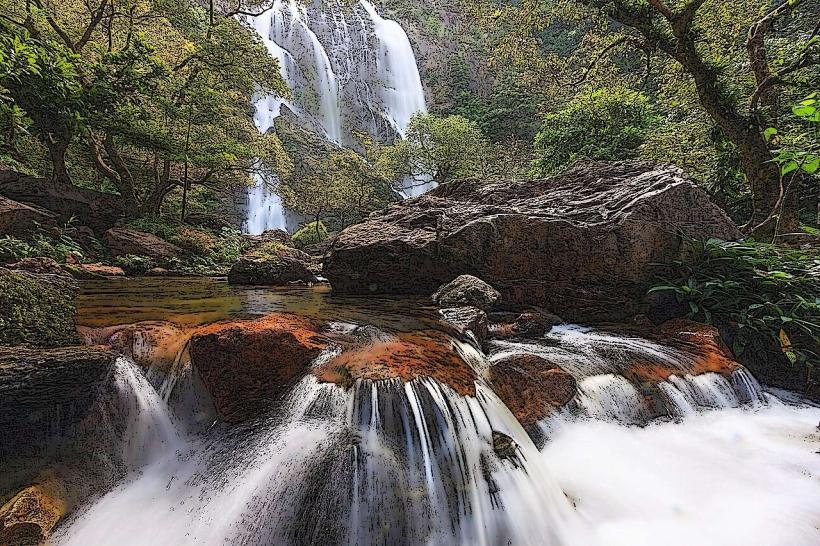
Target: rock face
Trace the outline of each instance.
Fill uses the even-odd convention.
[[[79,288],[73,279],[58,275],[42,275],[0,268],[0,346],[25,344],[42,347],[53,347],[77,344],[78,338],[74,320],[75,312],[75,301]]]
[[[419,198],[396,204],[341,232],[325,264],[325,274],[338,293],[428,294],[462,274],[475,275],[499,290],[505,302],[542,306],[572,321],[619,320],[634,314],[653,276],[663,271],[652,264],[668,264],[685,256],[680,235],[736,239],[740,233],[728,217],[678,169],[641,162],[591,162],[547,180],[482,184],[474,180],[444,185]]]
[[[290,314],[275,314],[256,321],[216,324],[198,331],[191,339],[190,350],[192,364],[200,376],[211,396],[220,418],[231,423],[241,422],[259,415],[279,401],[297,381],[307,373],[308,366],[327,345],[327,340],[319,332],[319,325],[307,319]]]
[[[440,287],[432,296],[433,301],[440,306],[445,307],[470,306],[486,311],[501,300],[501,296],[497,290],[482,280],[470,275],[460,275],[452,281]]]
[[[124,212],[118,196],[81,188],[72,185],[59,183],[47,178],[35,178],[11,171],[0,171],[0,194],[14,200],[37,205],[55,213],[60,223],[66,223],[73,217],[81,224],[89,227],[98,233],[102,233],[114,225]]]
[[[552,412],[570,402],[577,392],[576,380],[572,375],[541,357],[530,354],[514,354],[495,361],[490,365],[489,378],[495,392],[513,413],[525,428],[530,429],[540,420],[546,417]]]
[[[156,260],[162,260],[179,256],[184,253],[180,248],[152,234],[124,228],[112,228],[105,232],[105,241],[113,256],[117,257],[126,255],[143,256]]]
[[[26,235],[34,230],[37,224],[44,226],[54,225],[56,223],[57,215],[45,210],[12,200],[0,195],[0,234],[7,235]]]
[[[310,256],[298,250],[276,243],[273,248],[269,248],[270,252],[263,254],[252,254],[241,257],[232,267],[228,275],[229,284],[246,285],[261,285],[284,286],[295,284],[306,284],[318,282],[317,276],[310,269]]]

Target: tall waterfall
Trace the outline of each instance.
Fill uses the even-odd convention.
[[[271,10],[249,20],[262,38],[271,54],[279,60],[280,69],[293,94],[291,102],[277,97],[261,97],[256,103],[255,124],[261,132],[269,131],[285,106],[304,123],[336,145],[353,145],[355,132],[363,131],[383,140],[404,136],[412,114],[426,110],[424,93],[413,50],[407,35],[398,23],[383,18],[369,1],[315,0],[306,5],[293,0],[277,0]],[[262,178],[258,178],[256,186],[249,192],[246,231],[257,234],[269,229],[293,229],[280,198],[271,192]]]

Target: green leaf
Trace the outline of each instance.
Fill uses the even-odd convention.
[[[784,176],[795,171],[800,167],[797,161],[792,160],[784,164],[781,168],[781,175]]]
[[[801,165],[801,169],[807,174],[812,175],[816,173],[820,167],[820,157],[814,157],[814,158],[805,162]]]
[[[778,134],[778,133],[777,129],[773,127],[768,127],[770,128],[765,129],[763,133],[764,139],[768,142],[770,142],[773,137]]]
[[[816,107],[812,106],[797,105],[792,108],[793,113],[800,117],[806,118],[814,115],[817,111]]]

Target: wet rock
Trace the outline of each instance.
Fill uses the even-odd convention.
[[[735,239],[740,235],[733,222],[676,168],[635,161],[618,162],[587,162],[549,180],[489,183],[466,181],[441,186],[421,197],[393,205],[340,233],[326,261],[324,272],[338,294],[428,294],[460,274],[472,274],[499,290],[505,302],[544,307],[571,321],[593,322],[625,319],[637,313],[652,279],[669,265],[687,257],[681,236]]]
[[[433,302],[442,307],[452,307],[465,306],[474,307],[484,311],[488,310],[500,301],[501,296],[493,287],[480,279],[470,275],[460,275],[450,282],[440,287],[432,296]]]
[[[492,362],[489,372],[489,378],[494,391],[507,406],[526,429],[530,430],[541,420],[570,402],[577,392],[577,385],[574,377],[556,365],[539,356],[531,354],[514,354]]]
[[[83,225],[91,228],[98,233],[102,233],[113,226],[125,213],[119,196],[87,189],[54,180],[50,178],[36,178],[12,171],[0,171],[0,194],[14,200],[35,205],[56,214],[58,224],[65,224],[73,219]]]
[[[107,265],[99,263],[93,264],[78,264],[74,265],[70,264],[63,265],[64,269],[76,279],[83,280],[92,280],[103,279],[109,277],[124,277],[127,273],[120,267]]]
[[[193,333],[193,329],[180,327],[170,322],[154,321],[147,321],[128,325],[124,325],[100,329],[83,329],[81,333],[84,341],[89,344],[107,345],[113,350],[130,357],[138,364],[146,369],[150,368],[164,372],[168,371],[182,351]]]
[[[493,448],[498,458],[506,460],[517,460],[517,454],[518,446],[514,439],[503,433],[496,431],[492,431],[492,438]]]
[[[431,377],[448,386],[460,394],[466,396],[475,396],[475,373],[450,337],[445,334],[435,331],[422,331],[411,333],[400,333],[392,340],[373,343],[363,347],[354,347],[314,369],[314,373],[320,381],[336,383],[348,389],[358,379],[376,381],[397,378],[406,383],[421,377]]]
[[[14,345],[25,344],[42,347],[51,347],[75,344],[78,339],[74,319],[76,309],[75,301],[79,288],[74,280],[60,275],[42,275],[0,268],[0,345]]]
[[[312,284],[319,281],[310,266],[311,258],[306,254],[296,249],[277,244],[266,246],[266,252],[252,254],[241,257],[231,268],[228,274],[228,280],[229,284],[246,285],[261,285],[284,286],[295,284]]]
[[[8,461],[29,454],[41,455],[47,446],[51,446],[54,437],[62,435],[89,415],[99,397],[110,385],[110,378],[117,355],[112,352],[90,347],[73,347],[54,349],[34,349],[15,347],[11,348],[0,348],[0,399],[3,409],[0,413],[0,461]]]
[[[472,332],[479,345],[483,345],[488,337],[489,327],[486,313],[478,308],[472,307],[455,307],[453,308],[446,308],[439,311],[445,321],[454,326],[458,329],[460,333]]]
[[[180,256],[184,253],[179,247],[152,234],[125,228],[112,228],[105,232],[104,240],[114,258],[129,255],[146,257],[154,260],[163,260]]]
[[[258,416],[276,404],[298,380],[308,373],[308,366],[328,346],[328,339],[320,333],[320,324],[305,318],[288,314],[273,314],[258,320],[216,324],[197,331],[192,337],[189,349],[192,363],[210,394],[220,418],[227,422],[236,423]]]
[[[44,543],[49,537],[53,529],[59,521],[67,512],[68,504],[64,492],[59,484],[38,484],[30,486],[21,491],[0,508],[0,544],[14,546],[32,546]]]
[[[541,338],[549,332],[556,325],[560,324],[564,321],[555,315],[541,311],[529,311],[518,316],[511,328],[513,335],[524,338],[533,339]]]
[[[35,257],[33,258],[26,258],[8,266],[10,270],[20,271],[43,275],[42,274],[64,276],[70,276],[55,260],[45,257]]]
[[[26,236],[38,229],[41,226],[54,226],[57,222],[57,215],[41,208],[18,202],[0,195],[0,234],[9,235]]]

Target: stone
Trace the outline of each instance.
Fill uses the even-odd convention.
[[[41,226],[45,227],[57,225],[57,215],[43,209],[23,203],[18,202],[0,195],[0,236],[4,235],[27,236]]]
[[[114,258],[128,255],[145,257],[155,260],[165,260],[181,256],[184,252],[179,247],[152,234],[125,228],[113,228],[106,231],[104,236],[105,242]]]
[[[442,309],[439,312],[444,320],[456,328],[462,334],[470,332],[474,335],[479,346],[483,345],[488,337],[489,327],[486,313],[480,309],[473,307],[455,307]]]
[[[0,171],[0,194],[16,201],[32,204],[47,210],[56,215],[57,224],[64,225],[72,219],[82,225],[90,227],[97,233],[102,233],[114,226],[117,221],[125,215],[120,196],[87,189],[54,180],[50,178],[38,178],[11,171]]]
[[[482,280],[470,275],[460,275],[450,282],[440,287],[432,296],[433,301],[438,305],[444,307],[469,306],[486,311],[490,309],[500,300],[501,296],[494,288]]]
[[[63,489],[59,484],[53,483],[31,485],[22,490],[0,508],[0,544],[14,546],[32,546],[44,543],[49,537],[53,529],[68,510],[68,503]]]
[[[406,383],[421,377],[430,377],[451,388],[463,396],[475,396],[475,373],[461,354],[452,339],[442,332],[429,330],[410,333],[400,333],[388,341],[379,341],[350,349],[313,370],[321,382],[334,383],[348,389],[358,380],[378,381],[397,378]]]
[[[537,355],[525,353],[515,353],[492,362],[489,371],[489,379],[494,391],[527,430],[532,430],[538,422],[548,416],[557,409],[563,407],[573,399],[577,391],[577,383],[573,376],[556,365]]]
[[[73,279],[60,275],[43,275],[0,268],[0,345],[19,345],[23,344],[41,347],[53,347],[76,344],[78,339],[75,323],[76,303],[79,287]]]
[[[295,315],[281,313],[270,315],[259,320],[218,323],[199,330],[192,336],[189,350],[193,367],[198,373],[211,396],[216,410],[221,419],[230,423],[238,423],[261,415],[281,400],[287,393],[308,371],[309,364],[327,347],[328,339],[319,332],[320,325],[314,321]]]
[[[556,325],[560,324],[564,321],[559,317],[550,313],[541,311],[531,311],[525,312],[518,316],[512,326],[511,330],[514,336],[530,339],[537,339],[545,336]]]
[[[296,249],[284,246],[278,243],[271,243],[264,246],[262,251],[241,257],[231,268],[228,274],[228,283],[239,285],[260,285],[283,286],[298,284],[306,285],[316,283],[318,279],[310,267],[311,257]]]
[[[81,280],[88,280],[103,279],[107,277],[123,277],[127,275],[121,267],[107,265],[100,263],[92,264],[67,264],[62,267],[75,278]]]
[[[8,266],[9,270],[20,271],[37,274],[44,275],[71,276],[52,258],[42,257],[36,257],[32,258],[26,258]]]
[[[548,180],[499,182],[461,181],[445,184],[420,197],[395,204],[340,233],[324,264],[324,273],[338,294],[429,294],[458,275],[469,274],[482,279],[500,292],[505,303],[543,307],[573,322],[596,322],[625,320],[639,312],[645,294],[657,275],[662,275],[675,261],[687,259],[685,238],[716,237],[732,241],[741,235],[731,219],[677,168],[638,161],[586,162]]]

